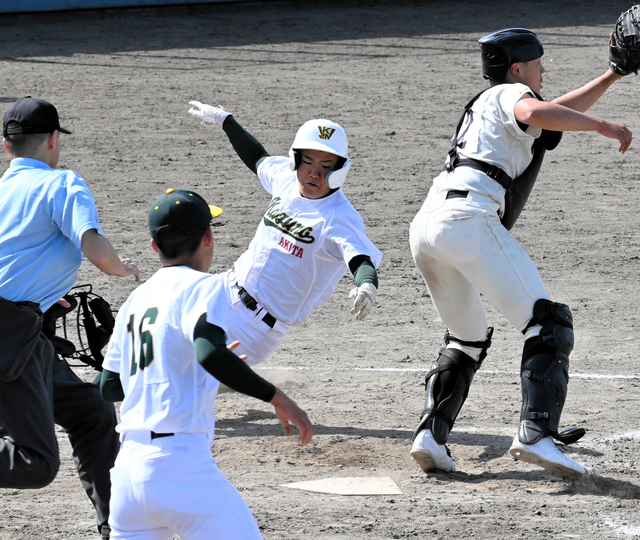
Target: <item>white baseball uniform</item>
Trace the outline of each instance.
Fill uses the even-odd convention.
[[[204,312],[209,323],[225,330],[228,310],[227,287],[224,276],[203,273],[184,266],[162,268],[133,292],[119,311],[104,362],[105,369],[119,374],[125,396],[120,409],[121,421],[117,428],[121,438],[121,449],[111,474],[112,484],[110,527],[112,539],[171,540],[177,533],[183,540],[240,539],[262,539],[252,513],[237,491],[218,470],[210,450],[214,438],[216,393],[220,383],[197,362],[194,341],[194,327]]]
[[[235,353],[248,355],[248,364],[255,364],[264,360],[278,347],[291,326],[303,323],[317,309],[327,301],[337,284],[347,271],[349,260],[358,255],[368,255],[376,269],[382,260],[382,253],[367,236],[362,218],[340,189],[321,199],[311,199],[300,196],[296,171],[290,170],[289,159],[285,157],[269,156],[260,163],[257,173],[262,185],[273,197],[248,248],[240,257],[228,273],[229,294],[232,305],[227,330],[230,340],[240,340],[241,344]],[[238,297],[239,286],[243,288],[259,303],[254,311],[248,309]],[[276,321],[272,327],[263,320],[268,312]]]
[[[465,341],[482,342],[487,336],[487,318],[480,294],[505,316],[519,331],[523,331],[531,319],[535,300],[550,297],[534,263],[515,239],[501,224],[500,217],[504,209],[505,188],[481,171],[467,167],[457,167],[452,172],[444,171],[435,178],[426,200],[411,224],[410,241],[413,258],[424,278],[437,311],[453,336]],[[474,158],[500,167],[513,179],[525,170],[532,158],[531,146],[542,130],[531,126],[519,125],[514,112],[516,103],[525,93],[534,94],[528,86],[519,83],[498,85],[487,90],[474,103],[458,134],[458,152],[461,158]],[[448,191],[469,191],[465,198],[447,198]],[[539,327],[528,330],[526,338],[534,337]]]

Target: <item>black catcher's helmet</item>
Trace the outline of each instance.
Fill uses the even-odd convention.
[[[510,67],[513,63],[530,61],[542,56],[544,51],[541,40],[535,33],[523,28],[510,28],[494,32],[484,37],[479,40],[481,50],[484,78],[500,82],[504,81]]]

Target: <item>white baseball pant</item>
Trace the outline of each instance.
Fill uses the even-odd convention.
[[[212,456],[208,436],[204,434],[179,433],[172,436],[152,439],[149,431],[127,432],[123,437],[121,448],[111,473],[112,484],[109,521],[112,540],[172,540],[176,534],[183,540],[262,540],[262,536],[250,509],[235,488],[218,469]]]
[[[499,204],[489,197],[470,192],[467,198],[446,198],[447,192],[432,188],[425,202],[410,226],[410,242],[413,258],[424,278],[437,311],[452,335],[466,341],[482,341],[486,338],[487,318],[481,295],[513,324],[517,330],[523,331],[533,315],[533,306],[536,300],[550,297],[534,263],[517,241],[501,224],[498,214]]]

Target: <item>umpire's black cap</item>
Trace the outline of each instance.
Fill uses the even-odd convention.
[[[207,228],[210,224],[212,219],[222,214],[223,210],[217,206],[210,205],[199,195],[193,191],[168,189],[152,206],[149,213],[149,227],[152,238],[156,244],[178,237],[187,236]]]
[[[18,134],[31,134],[52,133],[57,130],[62,133],[71,134],[70,131],[60,127],[58,113],[54,105],[46,101],[28,96],[13,103],[5,113],[3,124],[3,136]]]

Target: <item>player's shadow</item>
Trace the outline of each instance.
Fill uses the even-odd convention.
[[[604,496],[627,500],[640,500],[640,486],[629,482],[593,473],[589,473],[578,479],[570,481],[556,480],[566,485],[563,489],[558,491],[555,495],[572,495],[577,494],[581,495]],[[493,472],[485,472],[478,474],[469,474],[462,471],[457,471],[440,476],[447,476],[450,481],[477,484],[487,481],[506,480],[519,480],[528,482],[547,481],[551,478],[555,478],[541,468],[533,471],[506,471],[497,473]]]
[[[252,436],[278,436],[282,434],[282,426],[278,423],[259,423],[264,420],[277,420],[277,416],[272,412],[257,410],[247,410],[243,416],[234,418],[222,419],[216,419],[216,435],[222,434],[229,437]],[[412,430],[392,429],[381,429],[363,428],[351,426],[326,426],[313,424],[314,435],[336,435],[383,438],[399,438],[409,440],[413,434]]]
[[[575,494],[585,495],[608,496],[620,499],[640,499],[640,485],[625,481],[603,476],[596,473],[590,473],[576,480],[567,482],[557,479],[565,484],[565,488],[557,493],[558,495]],[[449,440],[452,444],[484,447],[483,451],[478,455],[477,460],[481,462],[507,455],[512,441],[512,437],[460,432],[453,431]],[[478,474],[469,474],[462,471],[457,471],[446,475],[450,480],[472,484],[503,479],[508,480],[521,480],[529,482],[542,481],[548,481],[552,476],[544,470],[536,468],[532,471],[511,471],[493,472],[489,471]],[[587,448],[568,445],[563,448],[563,452],[580,462],[579,456],[604,456],[601,452]]]
[[[479,454],[478,459],[484,461],[498,457],[507,453],[513,440],[513,437],[507,436],[459,431],[454,431],[450,434],[449,443],[470,446],[481,446],[485,449]],[[563,448],[564,453],[569,455],[573,454],[578,455],[602,456],[602,453],[592,449],[568,445]]]

